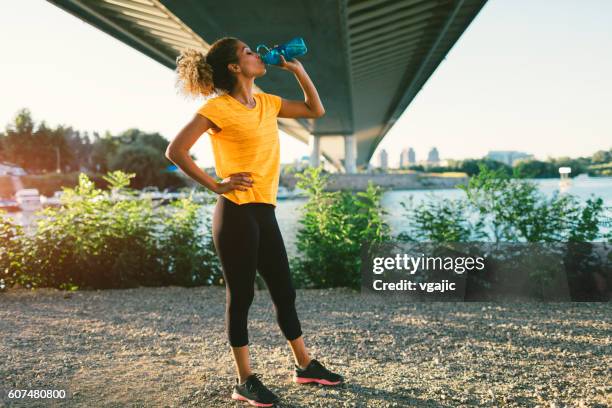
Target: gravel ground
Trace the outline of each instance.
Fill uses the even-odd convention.
[[[342,388],[292,384],[292,354],[274,319],[271,300],[266,290],[257,291],[248,317],[253,372],[262,373],[264,382],[284,400],[280,407],[466,407],[478,406],[519,407],[612,407],[612,308],[610,303],[412,303],[397,297],[372,297],[344,289],[298,290],[297,305],[309,353],[348,380]],[[3,402],[9,406],[157,407],[241,407],[249,405],[229,399],[235,369],[224,331],[225,288],[215,287],[186,288],[168,287],[66,293],[52,289],[12,289],[0,295],[0,320],[1,342],[0,385],[5,393],[7,389],[67,389],[72,397],[49,404],[31,402]]]

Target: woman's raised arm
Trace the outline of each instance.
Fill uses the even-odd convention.
[[[282,99],[281,106],[278,117],[293,118],[317,118],[324,115],[325,111],[315,86],[301,63],[295,58],[288,62],[281,54],[281,63],[280,68],[293,72],[301,87],[304,92],[304,101],[290,100]]]

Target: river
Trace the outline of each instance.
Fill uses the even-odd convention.
[[[384,193],[381,203],[383,207],[388,213],[385,218],[389,224],[393,235],[397,235],[405,229],[408,221],[400,202],[407,202],[411,194],[416,202],[434,199],[455,199],[463,197],[465,193],[456,187],[450,189],[428,190],[395,190]],[[605,206],[612,206],[612,177],[589,177],[584,174],[571,180],[569,187],[563,190],[561,194],[571,194],[577,196],[581,202],[594,195],[602,198]],[[276,215],[289,254],[295,254],[295,233],[298,227],[299,211],[306,200],[278,200]],[[550,198],[554,191],[560,191],[559,179],[529,179],[537,184],[541,192]]]
[[[392,235],[400,233],[407,226],[407,220],[400,202],[407,202],[409,195],[413,196],[416,202],[433,199],[454,199],[462,197],[464,192],[456,188],[451,189],[427,190],[401,190],[387,191],[382,198],[382,205],[388,213],[385,220],[390,224]],[[276,215],[289,256],[295,254],[295,245],[296,233],[299,226],[300,211],[306,199],[277,200]],[[612,177],[590,177],[582,175],[570,180],[570,185],[561,192],[575,195],[582,201],[594,195],[601,197],[604,201],[604,206],[612,206]],[[560,191],[559,179],[529,179],[538,185],[541,192],[550,197],[554,191]],[[24,222],[24,215],[19,212],[10,214],[17,217],[20,223]],[[203,208],[208,211],[212,211],[212,206],[208,205]]]

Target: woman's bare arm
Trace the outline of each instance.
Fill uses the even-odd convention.
[[[214,123],[207,118],[199,114],[195,114],[192,120],[183,128],[169,145],[166,150],[165,154],[166,158],[175,164],[190,177],[214,192],[218,191],[218,182],[197,166],[193,159],[189,156],[189,151],[200,136],[210,128],[215,127]]]
[[[250,172],[241,172],[232,174],[225,179],[219,182],[200,169],[190,156],[189,151],[200,136],[209,129],[218,127],[214,123],[207,118],[199,114],[195,114],[193,118],[179,133],[166,149],[165,156],[179,167],[185,173],[190,177],[219,195],[236,189],[241,191],[245,191],[252,186],[253,182]]]
[[[281,106],[278,117],[293,118],[317,118],[324,115],[325,111],[315,86],[301,63],[295,58],[287,62],[281,54],[281,63],[280,68],[293,72],[301,87],[304,93],[304,101],[282,99]]]

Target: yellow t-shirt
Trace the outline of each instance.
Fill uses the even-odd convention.
[[[275,207],[280,174],[280,148],[277,117],[281,107],[281,97],[272,94],[262,93],[253,94],[256,102],[255,108],[249,108],[227,93],[211,98],[197,112],[209,119],[221,130],[216,131],[212,129],[207,130],[211,139],[215,162],[215,167],[217,176],[224,179],[235,173],[244,172],[251,172],[253,183],[252,187],[247,187],[246,192],[237,189],[221,194],[238,205],[251,202],[272,203]]]

